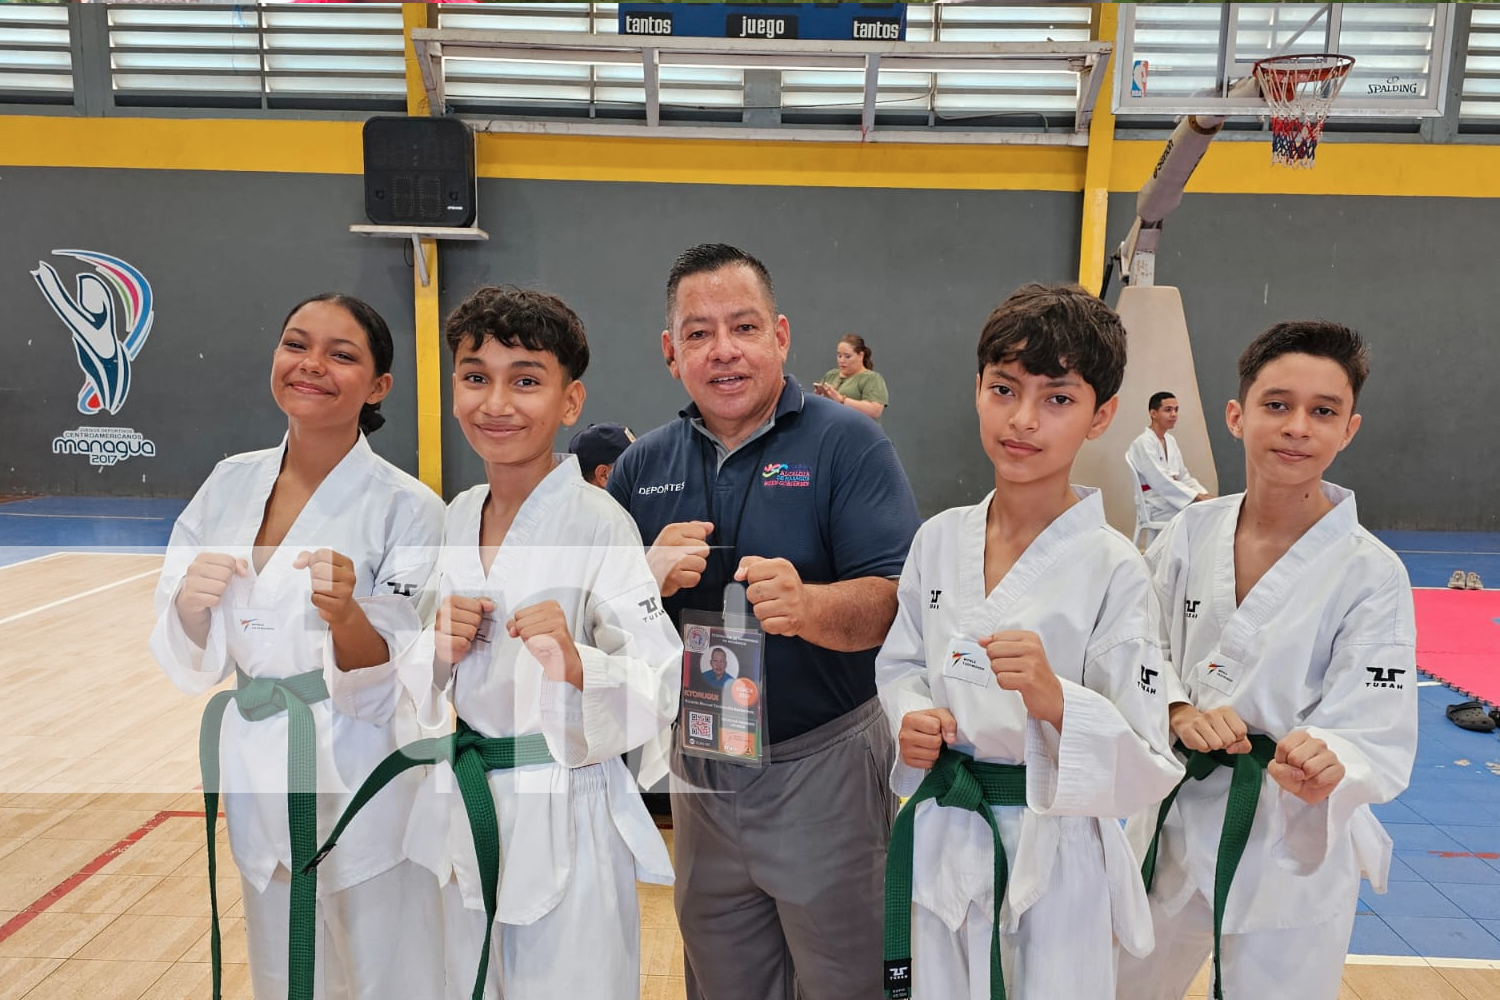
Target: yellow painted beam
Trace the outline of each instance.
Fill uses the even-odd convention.
[[[1113,67],[1107,65],[1090,124],[1083,187],[1078,283],[1090,291],[1098,292],[1102,285],[1106,253],[1108,200],[1115,142],[1115,119],[1112,110]],[[1092,4],[1091,39],[1114,41],[1118,23],[1117,5],[1113,3]]]
[[[1087,152],[1081,148],[1009,146],[901,145],[565,136],[486,133],[477,136],[481,176],[495,178],[913,189],[1083,191],[1087,178]],[[360,122],[237,119],[75,118],[56,116],[0,115],[0,166],[228,171],[361,175],[363,171]],[[1271,167],[1268,141],[1249,141],[1221,136],[1211,147],[1188,186],[1189,193],[1298,194],[1500,198],[1500,144],[1322,143],[1312,171]],[[1161,140],[1115,139],[1107,174],[1109,191],[1135,192],[1148,177],[1161,153]]]
[[[441,496],[443,492],[442,457],[442,388],[443,374],[441,309],[438,284],[439,253],[436,239],[421,239],[422,253],[413,257],[415,379],[416,383],[418,477]],[[435,12],[425,3],[402,3],[403,31],[405,36],[407,109],[409,115],[426,117],[430,112],[411,38],[411,28],[429,26],[435,19]]]
[[[239,119],[233,120],[0,115],[0,165],[17,166],[228,171],[360,175],[364,171],[360,122]]]
[[[1500,146],[1458,144],[1320,143],[1313,169],[1296,169],[1271,166],[1269,135],[1262,141],[1230,140],[1221,135],[1210,147],[1188,183],[1187,193],[1221,193],[1275,195],[1344,195],[1430,197],[1500,198]],[[1109,186],[1114,191],[1137,191],[1149,176],[1162,150],[1161,141],[1125,141],[1116,143]]]
[[[424,238],[421,242],[426,260],[426,285],[422,283],[422,254],[414,258],[414,311],[418,478],[443,496],[442,457],[442,429],[444,424],[442,407],[443,345],[439,294],[437,241]]]
[[[675,138],[574,136],[486,133],[478,136],[479,176],[493,178],[867,188],[1079,191],[1082,185],[1085,151],[1078,147],[946,144],[842,143]]]

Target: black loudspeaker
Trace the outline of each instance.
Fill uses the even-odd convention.
[[[458,118],[379,116],[368,119],[363,128],[365,203],[367,217],[376,225],[467,227],[475,225],[477,210],[474,133]]]

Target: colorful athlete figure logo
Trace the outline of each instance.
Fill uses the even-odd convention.
[[[149,282],[134,266],[114,256],[90,251],[55,249],[55,255],[71,257],[92,265],[97,274],[84,272],[76,277],[76,295],[70,295],[55,269],[43,260],[32,274],[49,305],[69,329],[85,381],[78,395],[77,408],[86,416],[105,411],[117,414],[128,396],[131,378],[131,365],[148,338],[154,318],[153,295]],[[123,314],[124,339],[117,337],[116,294]]]

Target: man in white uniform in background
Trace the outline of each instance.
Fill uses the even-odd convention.
[[[1171,431],[1176,425],[1179,415],[1179,403],[1172,391],[1158,391],[1151,396],[1148,404],[1150,424],[1131,444],[1127,454],[1141,481],[1138,486],[1144,491],[1146,504],[1153,520],[1168,520],[1191,503],[1213,497],[1186,469],[1180,449]]]

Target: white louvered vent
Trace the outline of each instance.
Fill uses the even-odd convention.
[[[74,88],[71,54],[68,9],[63,5],[19,4],[0,4],[0,102],[51,103],[71,104]]]
[[[331,104],[378,106],[404,101],[405,87],[402,13],[399,3],[307,5],[295,4],[243,4],[139,5],[111,3],[108,12],[112,84],[117,105],[315,107]]]
[[[1469,43],[1460,106],[1460,122],[1465,125],[1500,126],[1500,4],[1477,4],[1472,7]]]
[[[641,67],[599,64],[451,59],[446,61],[445,89],[450,104],[464,110],[538,109],[642,111],[646,103]],[[541,3],[491,3],[446,7],[440,10],[438,27],[523,32],[574,32],[584,34],[617,35],[619,6],[614,3]],[[660,100],[663,108],[738,110],[744,107],[744,72],[736,68],[663,66],[660,70]]]

